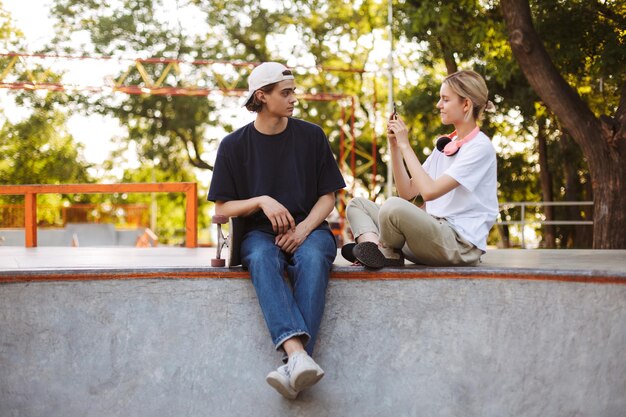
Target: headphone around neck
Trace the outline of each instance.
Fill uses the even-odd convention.
[[[480,131],[479,127],[477,125],[465,138],[458,140],[453,140],[458,136],[456,130],[447,136],[443,136],[439,137],[436,143],[436,148],[447,156],[454,156],[459,150],[461,146],[475,138]]]

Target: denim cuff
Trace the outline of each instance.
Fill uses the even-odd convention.
[[[275,342],[275,350],[283,350],[282,345],[285,341],[293,337],[298,336],[305,336],[303,342],[303,346],[307,345],[310,339],[310,335],[306,331],[302,330],[294,330],[285,333],[279,336]]]

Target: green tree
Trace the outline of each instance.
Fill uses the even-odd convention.
[[[76,143],[66,127],[67,115],[62,109],[68,97],[64,95],[55,95],[47,93],[20,92],[6,99],[15,101],[15,106],[25,111],[27,115],[25,119],[14,124],[8,121],[2,109],[0,116],[0,184],[10,185],[21,184],[55,184],[73,182],[89,182],[89,176],[87,171],[89,167],[81,155],[82,145]],[[6,12],[0,1],[0,43],[5,50],[13,50],[21,48],[23,35],[13,24],[10,14]],[[58,75],[50,73],[51,78],[58,82]],[[22,74],[20,79],[24,79],[26,75]]]
[[[2,1],[0,1],[0,46],[2,49],[7,51],[20,46],[23,35],[21,31],[14,26],[10,13],[5,10],[4,6]]]
[[[80,153],[82,145],[76,143],[71,135],[67,132],[65,115],[59,111],[35,109],[31,116],[15,124],[6,121],[0,130],[0,183],[7,185],[14,184],[54,184],[90,181],[88,173],[89,164],[85,162]]]
[[[73,138],[67,131],[65,114],[57,110],[36,107],[30,116],[14,125],[5,119],[0,130],[0,185],[38,184],[87,183],[91,181],[88,171],[89,165],[81,155],[82,145],[76,143]],[[87,202],[88,196],[67,196],[44,194],[38,198],[39,205],[58,207],[65,201],[72,202]],[[39,210],[39,221],[48,224],[55,224],[61,221],[57,210]],[[23,196],[8,196],[0,196],[0,204],[23,204]]]
[[[91,182],[88,170],[90,166],[82,156],[82,145],[78,144],[67,130],[67,113],[63,109],[63,101],[68,98],[64,95],[56,95],[43,92],[20,92],[6,94],[4,103],[14,103],[25,115],[22,120],[12,123],[5,116],[5,109],[0,109],[0,184],[5,185],[38,184],[55,184],[85,182]],[[23,33],[15,28],[10,15],[0,3],[0,44],[3,50],[10,51],[21,50],[23,46]],[[86,201],[84,196],[46,195],[39,196],[38,201],[40,205],[59,206],[62,202]],[[51,224],[61,221],[57,211],[39,210],[39,221]],[[0,197],[0,204],[22,204],[23,196],[8,196]],[[0,59],[3,69],[7,66],[10,58],[4,57]],[[50,79],[58,81],[58,74],[49,73]],[[17,73],[18,79],[24,81],[28,75]]]
[[[594,201],[594,230],[593,247],[599,249],[626,248],[626,165],[624,158],[626,151],[626,76],[623,71],[626,60],[624,49],[625,36],[623,29],[626,19],[626,6],[617,2],[598,2],[578,1],[562,2],[547,0],[532,2],[537,12],[533,14],[528,0],[501,0],[501,9],[506,20],[513,53],[529,83],[549,109],[557,116],[560,123],[580,147],[589,165]],[[548,37],[557,31],[561,42],[544,44],[543,36]],[[595,81],[602,83],[601,91],[594,92]],[[538,20],[537,30],[533,24],[533,15]],[[551,45],[551,50],[546,48],[546,44]],[[582,32],[581,27],[589,29]],[[546,34],[539,32],[543,28]]]

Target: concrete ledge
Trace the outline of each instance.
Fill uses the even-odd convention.
[[[145,248],[63,248],[59,247],[25,248],[0,247],[0,283],[18,282],[132,279],[181,279],[248,278],[248,274],[240,268],[212,268],[208,266],[211,258],[215,256],[213,248],[194,249],[169,247]],[[626,250],[490,250],[483,258],[483,263],[477,267],[436,268],[419,266],[408,263],[402,268],[369,271],[361,267],[350,266],[338,253],[331,277],[335,279],[417,279],[450,278],[548,280],[596,283],[626,283]]]
[[[280,355],[273,350],[253,288],[244,270],[206,267],[212,253],[203,249],[167,248],[147,249],[77,248],[0,248],[0,416],[52,417],[115,416],[366,416],[590,416],[623,417],[626,406],[626,363],[623,359],[626,335],[626,251],[490,251],[479,268],[431,268],[415,266],[373,272],[336,262],[315,357],[328,373],[320,383],[290,403],[265,384],[264,376],[279,364]]]
[[[559,270],[509,268],[451,267],[422,267],[413,265],[400,268],[388,268],[377,271],[368,270],[362,267],[348,267],[334,266],[330,279],[367,280],[403,280],[426,279],[500,279],[552,281],[557,281],[604,284],[626,284],[626,273],[591,270],[586,271],[565,269]],[[241,268],[156,268],[152,270],[127,268],[115,268],[105,269],[89,268],[57,270],[38,270],[0,271],[0,283],[34,282],[45,281],[83,281],[106,280],[155,279],[249,279],[249,273]]]
[[[585,416],[622,417],[626,406],[626,363],[623,359],[626,342],[626,286],[618,284],[589,285],[578,282],[512,279],[397,279],[332,279],[316,357],[328,374],[323,380],[292,403],[283,399],[264,383],[264,375],[279,364],[280,355],[273,351],[251,283],[244,279],[165,279],[29,282],[0,284],[0,416],[80,417],[85,416],[440,416]]]

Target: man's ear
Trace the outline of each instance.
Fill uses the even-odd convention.
[[[257,100],[262,103],[266,103],[265,92],[261,90],[258,90],[254,93]]]

